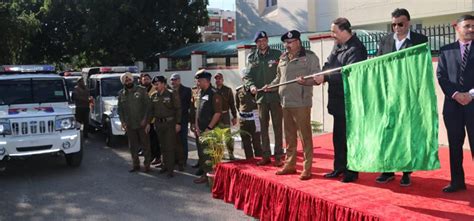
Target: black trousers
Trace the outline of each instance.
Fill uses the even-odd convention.
[[[456,105],[452,111],[444,111],[444,121],[447,131],[449,146],[450,167],[451,179],[451,185],[457,187],[461,187],[465,186],[465,179],[463,167],[463,146],[467,130],[468,138],[471,150],[471,154],[474,159],[474,103],[471,102],[470,104],[466,106]]]
[[[158,139],[158,137],[155,130],[154,124],[151,124],[150,126],[150,130],[149,134],[150,138],[151,156],[152,160],[156,158],[159,159],[161,158],[161,151]]]
[[[347,170],[347,150],[346,127],[346,120],[345,115],[333,115],[334,119],[333,130],[333,134],[334,156],[334,170],[343,171],[348,175],[357,175],[358,173],[354,171]]]

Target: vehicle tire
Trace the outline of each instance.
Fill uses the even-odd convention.
[[[83,156],[83,144],[81,140],[81,144],[80,151],[75,153],[67,154],[65,155],[66,161],[68,166],[73,167],[79,167],[81,164]]]
[[[112,126],[110,120],[105,120],[104,122],[104,126],[105,140],[106,146],[110,147],[114,147],[116,142],[116,137],[112,132]]]

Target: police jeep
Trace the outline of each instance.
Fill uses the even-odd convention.
[[[118,104],[118,92],[124,87],[120,81],[120,76],[126,72],[131,72],[135,79],[135,84],[139,78],[138,67],[134,66],[114,66],[112,67],[97,67],[83,68],[82,71],[83,78],[86,79],[86,84],[90,91],[90,95],[93,97],[93,101],[90,114],[90,125],[103,131],[105,135],[106,146],[112,147],[115,143],[118,137],[126,134],[122,127],[117,110]]]
[[[23,158],[36,155],[51,154],[55,155],[60,154],[64,154],[68,165],[72,167],[80,166],[83,154],[81,135],[79,127],[76,123],[73,110],[68,105],[69,98],[64,79],[56,74],[54,66],[44,65],[5,65],[0,67],[0,161],[5,167],[6,161],[16,158]]]

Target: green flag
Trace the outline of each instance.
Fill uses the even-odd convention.
[[[344,85],[347,130],[348,160],[348,168],[355,171],[368,172],[392,172],[401,171],[432,170],[440,168],[438,156],[438,123],[437,102],[434,84],[434,75],[430,51],[426,43],[420,45],[347,66],[342,69]]]

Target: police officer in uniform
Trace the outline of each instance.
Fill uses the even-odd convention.
[[[151,121],[149,134],[150,138],[151,160],[152,159],[151,165],[160,165],[161,163],[161,153],[158,141],[158,138],[155,131],[154,126],[154,120],[152,117]],[[150,75],[146,73],[142,73],[140,76],[140,85],[146,89],[149,96],[151,97],[152,94],[156,91],[152,84],[152,79]]]
[[[232,89],[224,85],[224,79],[222,73],[217,73],[214,78],[215,80],[217,93],[222,96],[222,114],[220,122],[220,126],[224,128],[230,128],[232,123],[234,126],[237,122],[237,113],[233,94]],[[228,152],[230,160],[235,160],[234,151],[234,142],[231,138],[226,145]],[[232,115],[232,121],[230,118],[229,109]],[[229,131],[229,137],[230,135],[230,129]]]
[[[193,164],[192,168],[198,168],[198,169],[195,174],[195,175],[200,176],[204,173],[200,166],[201,162],[202,162],[203,156],[202,157],[203,152],[200,145],[199,140],[196,129],[196,112],[198,108],[199,103],[200,91],[199,82],[197,78],[196,77],[199,72],[198,71],[195,75],[195,86],[191,88],[192,93],[191,100],[191,104],[190,111],[189,115],[190,129],[194,134],[195,138],[195,143],[198,154],[198,161],[194,166]]]
[[[167,177],[174,177],[175,153],[177,148],[182,148],[177,141],[177,134],[181,129],[181,104],[179,98],[179,94],[173,90],[167,89],[166,78],[163,76],[156,76],[152,81],[156,91],[151,96],[151,114],[155,121],[155,129],[163,154],[163,166],[159,173],[163,173],[167,172]]]
[[[122,75],[120,79],[124,87],[119,93],[118,98],[118,111],[121,123],[123,128],[126,132],[133,163],[133,168],[128,172],[137,172],[140,168],[140,163],[138,155],[138,151],[140,147],[143,148],[145,160],[144,161],[144,171],[149,173],[150,169],[151,158],[150,147],[150,143],[148,134],[150,125],[149,126],[150,118],[150,99],[147,93],[146,89],[133,83],[134,78],[131,73],[127,72]]]
[[[77,82],[77,84],[74,89],[72,95],[72,99],[74,102],[76,107],[75,112],[75,116],[77,121],[83,125],[83,137],[86,138],[88,137],[89,117],[90,108],[89,105],[89,100],[90,96],[89,91],[86,87],[84,83],[84,78],[80,77]]]
[[[311,113],[313,90],[312,85],[314,80],[308,79],[310,85],[291,84],[280,86],[278,89],[281,99],[283,110],[284,129],[287,148],[287,158],[283,169],[275,174],[280,175],[291,174],[296,173],[296,164],[297,156],[296,152],[297,144],[297,132],[299,132],[304,154],[303,171],[301,172],[300,179],[305,180],[311,179],[311,175],[313,154],[313,148],[311,122]],[[302,47],[300,37],[300,32],[296,30],[292,30],[282,35],[281,39],[287,51],[281,57],[278,65],[277,76],[271,84],[276,84],[292,80],[315,73],[320,72],[319,58],[311,51],[306,50]]]
[[[210,73],[204,70],[202,70],[197,73],[196,77],[199,82],[200,92],[195,122],[196,127],[197,141],[201,133],[214,129],[217,125],[220,120],[221,115],[222,111],[221,97],[213,87],[211,87],[210,81],[212,76]],[[194,183],[199,184],[207,182],[207,178],[206,173],[211,171],[211,167],[204,162],[210,158],[207,154],[201,153],[200,166],[204,174],[199,178],[194,180]],[[206,148],[204,144],[200,143],[201,147],[198,151],[202,151]]]
[[[275,79],[278,64],[281,53],[280,50],[270,49],[268,45],[268,37],[265,31],[260,31],[255,34],[254,41],[258,48],[250,54],[247,59],[247,69],[248,73],[245,78],[245,86],[250,89],[251,93],[255,95],[258,108],[261,125],[261,133],[263,156],[262,160],[256,163],[259,165],[266,165],[271,163],[270,157],[271,153],[270,145],[269,130],[268,132],[270,118],[271,117],[273,127],[275,147],[274,148],[275,159],[274,166],[282,166],[281,157],[283,153],[282,144],[282,109],[279,96],[277,91],[261,92],[257,93],[257,89],[261,88]]]
[[[242,143],[245,153],[246,159],[250,159],[255,156],[260,157],[262,154],[261,143],[260,124],[257,106],[256,102],[255,97],[245,85],[240,85],[236,90],[235,101],[236,99],[236,107],[239,111],[240,118],[240,128],[241,132],[240,135],[242,139]],[[241,71],[241,75],[242,79],[246,76],[245,69]]]

